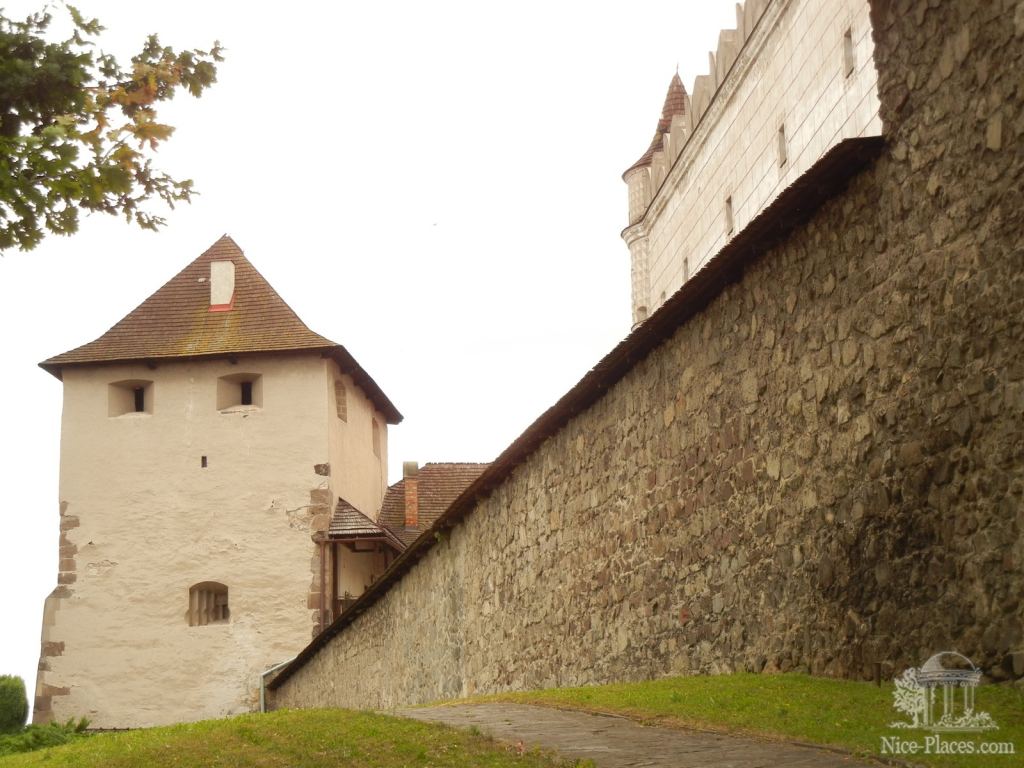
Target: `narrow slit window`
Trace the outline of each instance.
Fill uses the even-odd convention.
[[[140,386],[134,388],[133,392],[134,398],[134,411],[138,413],[145,412],[145,388]]]
[[[734,217],[732,196],[726,197],[725,206],[725,218],[726,232],[727,236],[731,236],[734,231]]]
[[[240,393],[241,405],[253,405],[253,381],[242,381],[240,384]]]
[[[848,77],[853,74],[856,65],[852,28],[847,28],[844,34],[843,41],[843,55],[844,75]]]
[[[784,167],[788,159],[788,151],[785,127],[783,123],[778,130],[777,143],[778,163],[779,167]]]
[[[376,419],[372,419],[372,444],[373,454],[378,458],[380,458],[381,454],[380,429]]]
[[[202,457],[201,455],[201,468],[207,468],[208,466],[208,460],[207,456],[203,455]]]
[[[335,381],[334,386],[335,394],[336,412],[337,418],[347,423],[347,391],[342,381]]]

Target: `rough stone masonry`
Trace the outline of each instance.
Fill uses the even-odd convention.
[[[1012,652],[1021,650],[1024,546],[1024,214],[1021,137],[1024,130],[1024,2],[889,2],[875,1],[872,12],[886,146],[880,158],[780,244],[749,263],[742,276],[533,453],[398,582],[316,654],[278,683],[278,706],[391,706],[500,690],[640,679],[671,673],[797,670],[832,676],[869,677],[878,661],[890,675],[948,648],[967,654],[995,681],[1014,675]]]

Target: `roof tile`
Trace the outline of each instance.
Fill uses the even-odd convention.
[[[388,488],[382,506],[379,522],[399,536],[406,545],[418,538],[472,482],[476,480],[490,464],[484,463],[425,463],[418,471],[418,526],[406,528],[405,523],[405,479],[401,480]]]
[[[677,71],[671,80],[656,131],[646,152],[632,165],[625,171],[623,175],[636,168],[649,165],[652,161],[655,152],[663,147],[663,136],[670,132],[672,118],[678,114],[685,114],[689,108],[689,99],[683,83]]]
[[[328,538],[342,540],[373,538],[383,538],[393,545],[399,552],[404,550],[406,545],[396,534],[376,523],[344,499],[339,498],[328,529]]]

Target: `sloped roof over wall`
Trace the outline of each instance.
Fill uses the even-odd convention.
[[[741,279],[744,267],[785,238],[879,155],[884,145],[883,137],[866,137],[844,140],[829,151],[742,230],[642,324],[638,326],[552,407],[546,411],[473,482],[432,525],[428,533],[441,533],[454,527],[494,490],[545,441],[577,415],[587,410],[644,358],[673,335],[675,331],[714,300],[726,286]],[[278,687],[382,596],[434,546],[438,537],[422,534],[351,607],[343,612],[268,684],[271,689]]]
[[[335,360],[344,373],[348,373],[390,423],[398,423],[403,418],[379,387],[342,346],[310,330],[247,259],[237,244],[225,234],[206,251],[96,340],[42,362],[40,366],[59,379],[64,367],[88,364],[208,357],[255,353],[317,351]],[[211,262],[229,261],[234,264],[234,298],[228,311],[210,311]]]
[[[406,548],[406,544],[393,532],[375,522],[344,499],[339,498],[328,528],[328,538],[332,540],[383,539],[393,546],[399,552]]]

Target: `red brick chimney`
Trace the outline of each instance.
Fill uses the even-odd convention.
[[[405,527],[417,527],[419,522],[418,505],[418,463],[414,461],[403,462],[404,492],[405,496]]]

